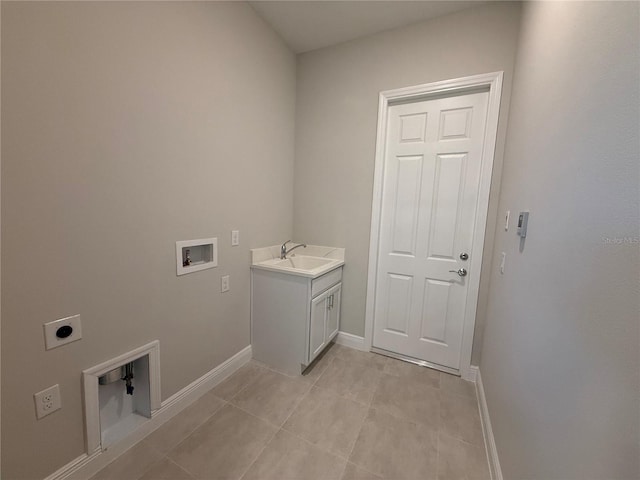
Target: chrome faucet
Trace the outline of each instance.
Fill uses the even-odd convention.
[[[305,244],[299,244],[289,249],[287,249],[286,244],[290,242],[292,240],[288,240],[282,244],[280,248],[280,259],[286,259],[287,254],[299,247],[307,248],[306,247],[308,246]]]

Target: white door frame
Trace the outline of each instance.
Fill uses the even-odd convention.
[[[375,308],[375,301],[379,248],[380,224],[382,208],[382,199],[389,105],[399,101],[416,100],[427,100],[432,96],[450,93],[454,94],[485,87],[489,87],[489,94],[485,134],[481,162],[481,169],[477,208],[475,214],[475,225],[471,250],[476,254],[470,260],[469,269],[474,272],[481,270],[492,173],[496,141],[503,75],[501,71],[391,90],[382,91],[379,96],[379,101],[371,227],[365,325],[364,347],[368,352],[372,348]],[[465,311],[460,367],[459,372],[464,379],[472,380],[475,376],[471,368],[471,359],[480,279],[480,275],[474,275],[469,278],[467,297],[467,307]]]

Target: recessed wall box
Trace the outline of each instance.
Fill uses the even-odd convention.
[[[83,379],[86,451],[92,453],[98,450],[106,450],[135,431],[152,417],[152,413],[161,407],[159,342],[157,340],[83,371]]]
[[[217,265],[217,237],[212,238],[181,241],[176,241],[176,259],[177,275],[182,275],[218,266]]]

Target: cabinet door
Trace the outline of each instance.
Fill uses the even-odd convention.
[[[327,333],[326,330],[326,318],[328,302],[327,301],[328,295],[325,293],[312,300],[311,305],[309,340],[309,364],[322,350],[326,344]]]
[[[327,301],[328,305],[327,316],[326,337],[325,342],[328,343],[336,336],[339,330],[340,320],[341,290],[341,282],[327,292]]]

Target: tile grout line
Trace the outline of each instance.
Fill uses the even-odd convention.
[[[279,429],[276,429],[272,435],[265,443],[258,453],[256,454],[255,458],[251,461],[246,469],[242,473],[237,479],[242,480],[246,474],[250,471],[251,468],[262,454],[267,447],[273,440],[279,431]]]
[[[439,421],[438,430],[436,436],[436,464],[435,479],[439,480],[439,475],[440,453],[440,423]]]
[[[359,401],[354,398],[351,398],[344,394],[332,388],[324,386],[318,385],[317,384],[324,375],[328,369],[329,364],[323,373],[316,381],[313,386],[335,394],[342,398],[353,401],[362,405],[369,407],[371,404],[376,391],[378,387],[383,374],[382,370],[380,370],[374,367],[370,366],[363,362],[358,364],[361,366],[377,373],[378,374],[371,398],[366,402]],[[333,356],[335,357],[331,359],[332,363],[336,358],[349,364],[348,360]]]
[[[188,470],[170,458],[169,457],[165,457],[166,459],[172,463],[185,472],[195,480],[197,477]]]
[[[486,460],[488,472],[490,472],[490,468],[488,464],[488,451],[485,444],[474,444],[448,432],[441,428],[442,418],[439,418],[437,446],[437,471],[436,473],[438,476],[437,480],[441,480],[438,472],[440,464],[440,444],[441,446],[440,436],[443,435],[449,437],[453,440],[474,449],[479,449],[483,451]],[[467,398],[471,399],[472,397],[465,394],[460,394],[456,392],[449,391],[445,391],[446,394],[450,394],[459,398]],[[477,395],[475,391],[473,396],[477,402]],[[474,411],[477,409],[479,414],[479,406],[477,404]],[[442,402],[440,402],[440,409],[442,409]]]
[[[241,411],[246,414],[259,420],[278,430],[281,428],[276,424],[271,421],[265,419],[260,417],[257,415],[241,407],[236,404],[229,402],[229,405]]]
[[[140,480],[145,475],[153,468],[157,465],[164,460],[165,457],[163,455],[159,454],[160,458],[156,461],[152,463],[137,476],[135,480]],[[108,464],[102,469],[91,477],[90,476],[90,480],[93,478],[108,467],[108,466],[112,464],[114,462],[111,462]],[[154,450],[155,453],[159,453],[158,452]]]
[[[355,467],[380,479],[380,480],[384,480],[382,476],[367,469],[353,462],[349,461],[347,461],[347,465],[345,466],[345,470],[346,472],[346,467],[350,464],[354,465]]]
[[[291,379],[302,382],[307,383],[311,385],[315,385],[319,378],[325,372],[328,365],[323,369],[321,374],[312,382],[298,377],[306,377],[302,373],[299,375],[294,375],[283,372],[276,369],[268,365],[258,361],[254,360],[255,364],[267,370],[284,376]],[[332,358],[327,361],[332,361]],[[317,360],[322,360],[321,358]]]
[[[480,413],[478,403],[477,395],[474,394],[474,397],[449,391],[443,391],[447,395],[452,395],[456,398],[460,399],[462,398],[467,399],[471,399],[475,400],[475,405],[473,409],[474,413],[477,415],[478,425],[480,428],[480,433],[482,428]],[[473,447],[483,448],[486,452],[486,446],[484,442],[476,444],[470,441],[466,440],[459,435],[442,430],[441,433],[450,437],[453,439]],[[442,410],[442,401],[440,404],[440,410]]]
[[[261,421],[262,421],[275,428],[274,432],[247,467],[238,478],[240,480],[246,475],[267,447],[273,440],[282,427],[275,424],[256,415],[229,401],[229,405]],[[249,386],[254,381],[258,381],[259,375],[255,378],[233,396],[231,399],[232,400]],[[311,385],[309,385],[309,390],[303,394],[301,398],[304,398],[309,391],[310,391]],[[283,375],[279,372],[273,372],[272,370],[265,368],[266,370]],[[291,414],[291,412],[286,418],[283,423],[284,424]],[[291,410],[292,412],[296,409],[298,404]]]
[[[301,399],[294,405],[293,409],[285,419],[281,425],[279,425],[261,417],[249,411],[237,404],[233,403],[233,399],[227,402],[232,406],[260,420],[265,422],[274,427],[278,429],[282,428],[282,425],[288,420],[292,413],[297,407],[304,397],[311,391],[312,385],[306,382],[298,382],[304,384],[309,388],[301,395]]]
[[[273,427],[275,427],[275,431],[271,437],[265,442],[265,444],[258,454],[249,465],[249,466],[242,474],[239,478],[240,479],[245,475],[262,452],[275,436],[278,431],[278,427],[276,425],[249,412],[232,402],[237,396],[251,385],[259,379],[260,375],[259,373],[256,377],[250,380],[239,390],[227,400],[221,398],[214,394],[213,395],[224,401],[224,404],[219,408],[204,422],[197,427],[199,428],[207,422],[226,405],[236,408],[244,413],[264,422]],[[172,448],[171,451],[175,450],[180,445],[190,437],[197,429],[193,431],[177,445]],[[171,460],[188,473],[191,474],[188,470],[185,469],[179,464],[167,456]],[[265,370],[270,371],[266,368],[258,365],[259,368]]]
[[[443,400],[442,389],[441,387],[438,396],[438,415],[437,419],[436,440],[436,462],[434,476],[436,480],[440,480],[439,476],[440,456],[440,432],[443,422],[443,409],[442,404]],[[442,374],[440,374],[440,385],[442,388]]]
[[[287,416],[279,427],[279,429],[283,429],[283,427],[289,419],[293,414],[294,412],[302,402],[310,393],[314,385],[308,384],[308,388],[306,391],[295,404]]]
[[[439,396],[438,407],[438,420],[436,432],[436,457],[435,476],[436,480],[440,480],[439,476],[440,456],[440,436],[441,430],[443,426],[442,411],[442,405],[443,399],[441,394],[442,390],[441,391]],[[441,388],[442,388],[442,382],[440,382]]]
[[[299,400],[291,410],[289,414],[282,423],[282,425],[276,429],[272,436],[265,443],[262,448],[257,455],[252,461],[244,472],[238,478],[242,480],[245,475],[249,472],[251,468],[256,462],[260,457],[264,451],[273,440],[280,430],[286,431],[282,427],[302,401],[302,399],[306,397],[310,391],[313,385],[308,385],[308,390],[303,394]],[[235,405],[232,405],[235,407],[246,413],[255,417],[261,420],[265,421],[271,425],[275,426],[276,425],[250,413]]]
[[[377,476],[379,475],[370,471],[351,461],[352,456],[363,429],[371,411],[374,407],[372,405],[376,394],[381,382],[382,376],[384,373],[384,368],[379,374],[376,386],[369,402],[367,412],[361,424],[360,428],[351,448],[349,454],[347,458],[347,464],[345,464],[345,469],[343,472],[343,476],[349,463],[353,463],[356,467],[366,471]]]
[[[169,457],[169,453],[175,450],[198,430],[207,423],[221,410],[226,406],[230,404],[227,400],[221,399],[223,401],[222,405],[213,412],[207,419],[202,422],[195,428],[187,435],[175,445],[169,449],[169,451],[161,455],[167,458],[182,468],[182,466],[178,464]],[[152,446],[150,447],[158,453],[161,453]],[[219,399],[220,397],[215,396]]]
[[[298,434],[287,429],[283,427],[279,429],[290,435],[298,439],[312,447],[322,451],[322,452],[327,453],[344,461],[348,464],[348,458],[331,451],[316,444]]]
[[[319,388],[320,387],[316,387],[316,385],[326,372],[331,364],[333,363],[334,358],[329,358],[325,367],[312,384],[313,387]]]
[[[358,434],[351,447],[349,453],[346,457],[342,455],[322,447],[316,444],[305,438],[299,434],[288,429],[285,426],[290,417],[294,413],[295,409],[290,416],[285,421],[280,429],[302,440],[312,446],[337,457],[343,459],[348,463],[349,456],[357,440],[360,430],[358,430]],[[353,400],[347,399],[338,395],[333,392],[329,390],[323,389],[319,390],[329,395],[334,395],[339,398],[343,400],[350,401],[354,403],[358,403]],[[305,394],[305,397],[311,394],[311,390]],[[296,407],[296,410],[299,405],[299,403]],[[360,428],[362,428],[362,424]],[[366,413],[365,418],[366,420]],[[363,421],[364,424],[364,418]]]
[[[256,377],[250,380],[241,388],[227,400],[230,404],[232,400],[233,400],[241,393],[245,390],[256,381],[259,377],[259,375],[256,375]],[[263,367],[258,366],[262,369]]]
[[[443,432],[438,432],[453,439],[454,440],[467,445],[471,447],[477,448],[486,449],[483,445],[479,444],[472,443],[468,441],[451,434],[445,431],[441,431]]]
[[[355,449],[355,447],[359,439],[367,419],[373,407],[369,406],[367,412],[354,441],[347,458],[347,464],[352,463],[359,468],[363,468],[354,462],[351,461],[351,458]],[[347,465],[345,465],[345,470],[346,472]],[[368,471],[364,467],[363,470]],[[375,472],[369,472],[373,474]],[[343,474],[344,476],[344,471]]]
[[[184,470],[186,470],[168,457],[168,453],[174,450],[197,430],[212,418],[227,402],[219,397],[215,396],[223,402],[210,416],[200,423],[175,445],[170,448],[167,452],[163,453],[156,447],[149,443],[148,438],[154,433],[161,428],[167,423],[177,417],[181,412],[170,419],[158,428],[150,433],[135,444],[126,450],[114,460],[110,462],[93,475],[94,476],[106,469],[111,465],[118,461],[118,459],[132,450],[136,447],[145,445],[150,450],[161,457],[158,461],[154,462],[138,476],[136,480],[138,480],[148,473],[152,468],[163,460],[166,459],[177,465]],[[188,406],[188,408],[195,404],[199,399]]]

